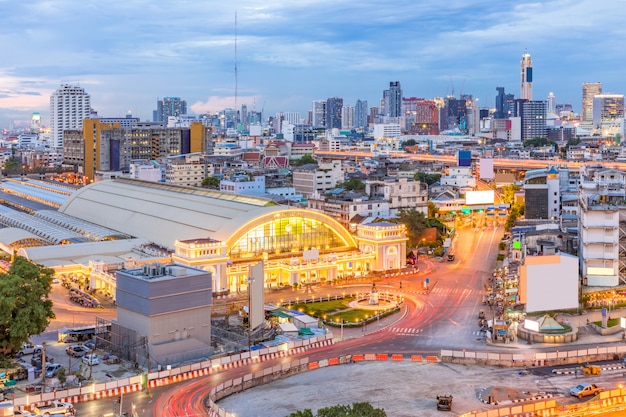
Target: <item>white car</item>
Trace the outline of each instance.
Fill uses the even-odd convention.
[[[100,363],[100,359],[98,355],[96,354],[88,354],[84,356],[81,359],[83,363],[84,363],[91,366],[97,365]]]

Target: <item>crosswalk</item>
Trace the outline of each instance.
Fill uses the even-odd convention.
[[[429,290],[424,289],[403,291],[406,293],[417,294],[453,294],[461,292],[465,292],[469,296],[479,294],[483,294],[484,292],[483,290],[475,289],[451,288],[449,288],[434,286],[436,287]]]
[[[390,327],[386,329],[392,333],[402,336],[418,336],[423,333],[423,329],[414,328],[394,327]],[[470,335],[478,337],[484,336],[487,334],[478,330],[474,331],[470,330],[459,330],[454,332],[454,334],[459,334]]]

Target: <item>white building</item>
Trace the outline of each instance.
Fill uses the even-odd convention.
[[[165,182],[165,171],[164,167],[160,165],[157,161],[137,160],[132,162],[129,166],[129,174],[131,178],[148,181],[157,182]]]
[[[575,309],[579,307],[578,292],[579,285],[578,264],[578,258],[569,254],[559,253],[551,255],[524,256],[524,262],[520,267],[519,293],[520,303],[525,305],[525,309],[527,313],[565,309]]]
[[[351,129],[354,127],[355,107],[351,106],[343,106],[342,109],[342,119],[341,121],[342,125],[342,129]]]
[[[224,180],[220,181],[220,191],[226,193],[234,194],[257,195],[261,195],[265,194],[265,176],[255,176],[251,179],[246,175],[237,175],[239,176],[234,176],[229,180]]]
[[[308,164],[293,169],[293,185],[297,192],[302,194],[305,198],[314,194],[318,194],[330,190],[336,186],[338,182],[344,182],[344,174],[341,161],[336,160],[328,162],[321,162],[318,164]]]
[[[389,203],[389,212],[390,216],[396,216],[400,210],[407,209],[414,209],[428,216],[428,186],[424,183],[406,178],[392,177],[385,177],[384,179],[370,180],[365,181],[366,188],[364,192],[372,199],[381,198]]]
[[[448,175],[442,176],[439,181],[441,185],[446,186],[453,186],[459,188],[464,188],[468,187],[472,188],[476,187],[476,179],[471,173],[470,167],[460,167],[456,166],[454,167],[450,167],[449,170]]]
[[[168,158],[165,169],[165,177],[167,183],[172,184],[190,186],[200,186],[204,178],[211,174],[207,171],[209,166],[205,163],[204,156],[200,154],[189,154],[176,157]]]
[[[52,146],[56,148],[63,148],[63,134],[64,130],[82,130],[83,120],[90,117],[91,112],[90,97],[82,87],[64,84],[50,96],[50,126],[52,137]]]
[[[620,271],[626,271],[626,232],[621,225],[620,218],[626,217],[626,173],[618,170],[600,167],[582,166],[579,193],[579,251],[581,275],[583,279],[583,285],[611,287],[616,286],[626,281],[626,277]]]
[[[397,124],[373,124],[373,133],[374,139],[389,138],[399,138],[401,135],[401,126],[398,122]]]

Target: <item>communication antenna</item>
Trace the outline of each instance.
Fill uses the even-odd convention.
[[[234,71],[235,79],[235,106],[234,104],[236,114],[238,114],[237,102],[238,94],[238,79],[237,58],[238,58],[237,53],[237,12],[235,12],[235,45],[234,43],[235,61]]]

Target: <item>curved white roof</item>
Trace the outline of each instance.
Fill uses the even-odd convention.
[[[146,239],[168,248],[173,248],[176,240],[194,239],[208,237],[218,240],[225,241],[244,224],[260,216],[285,209],[275,205],[271,200],[258,197],[228,194],[196,188],[128,179],[114,179],[91,184],[77,191],[61,206],[58,211],[99,225],[111,229],[120,231],[136,237]]]

